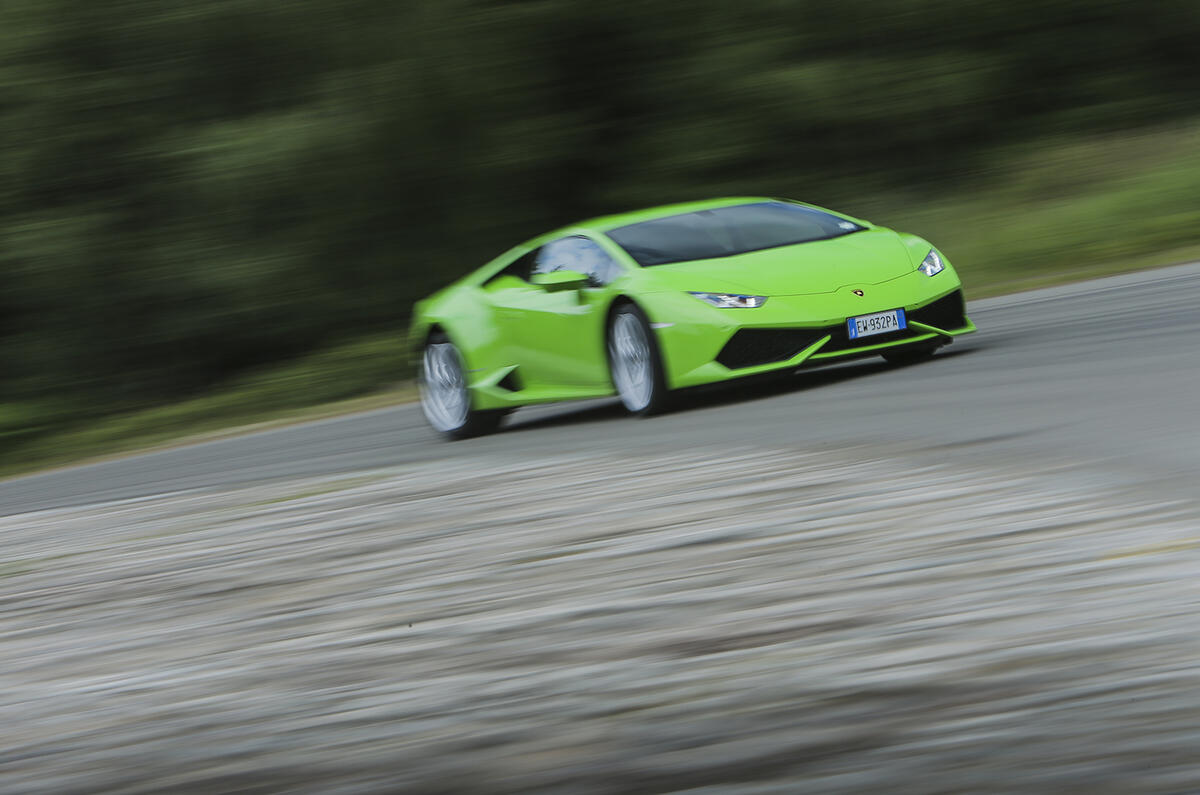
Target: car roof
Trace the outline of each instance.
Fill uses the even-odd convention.
[[[778,202],[808,207],[842,217],[870,227],[869,222],[807,203],[762,196],[745,196],[741,197],[726,197],[657,206],[628,212],[597,217],[555,229],[523,243],[518,249],[528,250],[545,244],[560,237],[590,233],[602,234],[619,227],[696,211],[767,202]]]
[[[591,218],[551,230],[525,242],[522,247],[527,249],[543,245],[559,237],[589,232],[600,233],[632,224],[701,210],[778,200],[765,197],[725,197],[663,205]]]
[[[766,197],[727,197],[671,204],[593,218],[571,225],[572,229],[586,229],[603,232],[623,226],[680,214],[737,205],[778,200]]]

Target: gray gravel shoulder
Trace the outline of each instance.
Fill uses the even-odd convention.
[[[1181,791],[1200,789],[1200,646],[1195,633],[1200,545],[1194,504],[1153,499],[1050,466],[950,465],[912,450],[867,446],[838,450],[734,448],[719,453],[646,455],[558,454],[535,463],[496,456],[385,468],[357,474],[45,511],[0,520],[0,631],[5,639],[0,681],[0,791],[585,792],[693,790],[703,792],[1034,790]]]

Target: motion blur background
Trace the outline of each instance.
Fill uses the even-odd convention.
[[[0,4],[0,476],[262,420],[346,416],[0,481],[0,792],[650,792],[1199,792],[1200,430],[1194,409],[1200,386],[1200,1],[672,0],[359,0],[3,0]],[[499,434],[452,445],[437,440],[413,405],[385,407],[412,396],[404,338],[412,302],[521,240],[583,216],[722,194],[781,195],[824,205],[935,240],[960,271],[978,333],[913,368],[864,361],[780,383],[714,392],[654,420],[624,419],[615,400],[522,409]],[[1024,288],[1189,260],[1195,264],[1003,297]]]
[[[777,194],[825,205],[935,239],[960,269],[971,297],[1096,273],[1180,261],[1200,254],[1195,230],[1200,219],[1200,5],[1193,0],[1134,3],[1091,0],[863,0],[847,3],[767,0],[626,2],[423,0],[385,3],[345,0],[78,3],[67,0],[6,0],[0,12],[0,463],[5,470],[106,450],[136,440],[376,391],[408,377],[402,340],[411,302],[524,238],[582,216],[721,194]]]

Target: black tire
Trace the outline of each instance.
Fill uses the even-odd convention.
[[[616,306],[610,316],[606,337],[606,345],[610,374],[614,388],[628,412],[636,416],[648,416],[665,411],[669,407],[670,396],[657,340],[644,313],[634,304],[626,302]],[[634,354],[632,350],[641,343],[641,354]]]
[[[888,350],[880,354],[890,364],[902,366],[914,364],[931,359],[941,345],[940,343],[925,343],[927,344]]]
[[[440,332],[431,334],[425,345],[418,379],[422,408],[428,421],[435,431],[450,439],[463,439],[490,433],[497,429],[508,410],[479,410],[474,408],[471,394],[465,385],[465,374],[460,353],[448,336]],[[430,368],[436,368],[439,372],[431,379]]]

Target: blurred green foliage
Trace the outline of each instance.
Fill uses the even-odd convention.
[[[0,18],[0,439],[187,398],[258,368],[358,339],[402,332],[411,301],[524,238],[579,217],[670,201],[726,194],[784,194],[891,223],[927,204],[947,214],[915,217],[950,234],[973,227],[955,196],[1002,196],[1020,203],[1023,188],[996,172],[1045,147],[1070,159],[1075,136],[1109,136],[1200,115],[1200,4],[1190,0],[1138,4],[1100,0],[1001,0],[976,5],[942,0],[615,2],[459,0],[257,2],[5,0]],[[1082,184],[1114,163],[1067,168]],[[1071,256],[1052,240],[1027,256]],[[1150,229],[1156,247],[1184,244],[1173,235]],[[976,225],[1004,237],[994,218]],[[1154,194],[1157,183],[1121,188]],[[965,204],[986,217],[993,206]],[[1177,180],[1184,195],[1198,181]],[[1167,181],[1171,163],[1154,163]]]
[[[0,477],[90,458],[101,457],[173,441],[180,437],[203,435],[252,424],[303,421],[353,410],[369,410],[416,398],[416,391],[412,384],[396,384],[396,374],[405,367],[405,355],[392,334],[380,334],[360,338],[226,380],[220,388],[192,398],[91,419],[84,423],[63,422],[42,403],[0,405],[0,430],[0,457]]]

